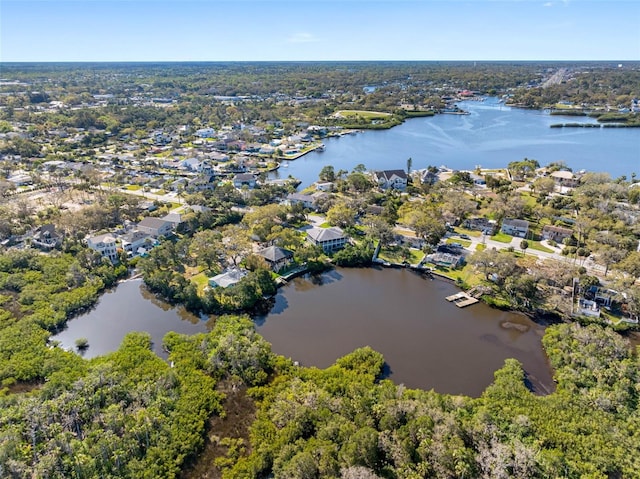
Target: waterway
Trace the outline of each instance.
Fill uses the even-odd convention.
[[[265,316],[255,318],[257,330],[273,345],[273,351],[308,366],[327,367],[337,359],[359,347],[369,345],[383,354],[387,363],[389,378],[408,387],[432,388],[439,392],[477,396],[492,382],[494,372],[502,366],[506,358],[514,357],[523,363],[532,389],[541,394],[553,389],[551,374],[540,340],[545,329],[522,315],[494,310],[481,303],[462,309],[445,301],[445,297],[458,291],[454,285],[442,280],[430,280],[408,270],[371,269],[337,269],[316,277],[298,278],[279,290],[270,312]],[[103,295],[94,309],[68,322],[66,329],[53,337],[64,347],[73,349],[77,338],[86,337],[90,346],[83,355],[89,358],[116,350],[126,333],[133,331],[145,331],[151,334],[156,352],[163,357],[162,338],[169,331],[190,334],[207,331],[214,320],[193,316],[180,307],[173,307],[157,299],[146,290],[140,280],[125,281]]]
[[[409,270],[368,268],[364,269],[337,269],[317,277],[297,278],[281,289],[269,314],[256,320],[258,332],[271,343],[274,351],[308,366],[326,367],[334,363],[336,359],[362,346],[370,346],[384,355],[389,369],[389,378],[410,387],[435,390],[444,393],[478,396],[492,382],[494,372],[503,366],[506,358],[516,358],[523,364],[532,390],[542,394],[553,390],[554,385],[547,359],[541,344],[544,328],[523,315],[495,310],[480,302],[462,310],[444,298],[459,291],[452,283],[437,279],[429,279]]]
[[[439,114],[433,117],[413,118],[391,129],[379,131],[366,130],[356,134],[324,139],[325,150],[312,152],[294,161],[290,161],[288,168],[275,172],[274,177],[291,175],[301,180],[301,189],[318,180],[318,174],[324,165],[349,171],[359,164],[363,164],[369,169],[406,169],[408,158],[412,158],[412,170],[444,165],[454,169],[495,168],[505,167],[509,162],[527,158],[536,160],[543,166],[552,162],[563,161],[575,171],[582,170],[609,173],[614,179],[625,174],[630,179],[633,172],[640,174],[640,130],[636,128],[549,128],[554,123],[596,122],[588,117],[573,117],[553,116],[540,111],[507,107],[495,98],[487,98],[484,102],[474,101],[460,102],[459,106],[470,115]]]
[[[88,312],[69,321],[64,329],[50,339],[60,342],[62,347],[74,350],[76,339],[81,338],[88,339],[89,347],[81,354],[88,359],[117,350],[125,335],[134,331],[143,331],[151,334],[154,351],[159,355],[166,358],[166,354],[162,348],[162,340],[165,334],[172,331],[184,334],[194,334],[207,331],[210,324],[208,317],[198,317],[188,312],[181,306],[173,306],[158,299],[146,289],[141,279],[135,279],[122,282],[112,289],[104,293],[94,308]]]

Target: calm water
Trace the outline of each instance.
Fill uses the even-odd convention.
[[[146,290],[141,279],[122,282],[117,287],[102,295],[97,305],[91,311],[68,322],[65,329],[50,339],[60,341],[63,347],[74,350],[76,339],[84,337],[89,340],[89,348],[82,354],[86,358],[90,358],[117,350],[125,334],[134,331],[146,331],[152,335],[154,352],[162,356],[167,356],[162,350],[162,339],[167,332],[172,331],[185,334],[193,334],[207,331],[207,318],[199,318],[188,312],[182,306],[174,307],[158,299]]]
[[[372,269],[337,269],[314,279],[298,278],[280,290],[272,311],[265,317],[256,319],[258,332],[272,344],[274,351],[308,366],[327,367],[340,357],[362,346],[370,346],[383,354],[391,370],[391,380],[408,386],[435,390],[439,392],[477,396],[492,382],[494,371],[502,367],[506,358],[516,358],[523,364],[534,390],[541,393],[553,390],[553,379],[540,342],[544,329],[522,315],[494,310],[481,303],[462,309],[445,301],[445,297],[459,291],[453,284],[440,280],[428,280],[408,270]]]
[[[540,342],[544,329],[521,315],[494,310],[481,303],[462,309],[444,300],[459,289],[445,281],[425,279],[407,270],[339,269],[311,279],[299,278],[280,290],[271,311],[266,317],[256,318],[257,329],[273,346],[273,351],[310,366],[326,367],[358,347],[369,345],[383,354],[390,368],[390,379],[411,387],[432,388],[440,392],[478,396],[492,381],[494,371],[502,367],[505,358],[514,357],[523,363],[534,391],[543,393],[554,388],[550,370]],[[52,338],[73,349],[77,338],[86,337],[90,343],[84,357],[89,358],[116,350],[127,332],[146,331],[152,335],[155,351],[162,356],[162,338],[169,331],[191,334],[207,331],[210,326],[208,322],[158,300],[148,293],[140,280],[126,281],[104,295],[93,310],[68,322],[68,328]],[[525,330],[514,329],[513,324]]]
[[[437,115],[433,117],[412,119],[390,130],[361,132],[355,135],[325,139],[325,152],[313,152],[289,163],[289,167],[281,169],[277,174],[284,177],[291,175],[301,180],[303,188],[314,182],[323,166],[332,165],[336,170],[343,169],[349,171],[362,162],[368,169],[406,169],[406,160],[411,156],[414,169],[444,165],[457,169],[474,169],[477,164],[485,168],[505,167],[509,162],[525,158],[536,159],[542,166],[557,161],[563,161],[574,170],[585,170],[610,173],[613,179],[625,174],[630,179],[632,171],[640,174],[640,128],[550,128],[550,124],[579,122],[592,123],[596,121],[585,117],[551,116],[542,112],[506,107],[492,98],[482,102],[462,102],[458,104],[470,115]]]

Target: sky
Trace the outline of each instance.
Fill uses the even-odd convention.
[[[63,61],[365,61],[388,60],[404,61],[489,60],[597,60],[640,61],[640,0],[414,0],[410,1],[372,0],[307,0],[287,1],[265,0],[179,0],[169,1],[147,0],[0,0],[0,62]]]

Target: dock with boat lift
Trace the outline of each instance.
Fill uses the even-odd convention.
[[[453,295],[447,296],[445,299],[450,302],[454,302],[457,307],[462,308],[479,302],[478,299],[465,292],[460,292]]]

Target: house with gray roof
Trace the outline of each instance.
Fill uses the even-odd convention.
[[[527,236],[529,226],[529,222],[527,220],[513,219],[504,219],[502,224],[501,231],[502,232],[509,235],[524,238]]]
[[[381,171],[374,171],[374,179],[381,188],[386,189],[395,188],[393,189],[403,190],[406,188],[408,179],[406,172],[403,170],[385,170]]]
[[[55,226],[52,224],[46,224],[37,229],[33,235],[32,240],[32,244],[37,247],[41,248],[45,250],[50,250],[59,246],[62,244],[62,236],[56,232]]]
[[[163,219],[151,217],[145,217],[138,225],[138,230],[142,231],[147,233],[155,238],[161,236],[165,236],[169,234],[173,231],[174,227],[174,223],[170,221]]]
[[[347,242],[347,237],[341,229],[337,227],[323,228],[313,227],[307,231],[307,240],[313,244],[322,247],[325,252],[329,253],[343,248]]]
[[[121,237],[121,242],[123,250],[131,256],[142,255],[148,252],[154,246],[155,240],[148,233],[141,231],[132,231]]]
[[[258,250],[256,254],[264,258],[269,265],[273,271],[278,271],[287,265],[292,261],[293,257],[293,252],[289,250],[276,246],[270,246],[259,251]]]
[[[257,180],[256,176],[251,173],[239,173],[241,174],[236,174],[233,180],[234,187],[239,188],[246,186],[250,188],[250,189],[255,188]]]

